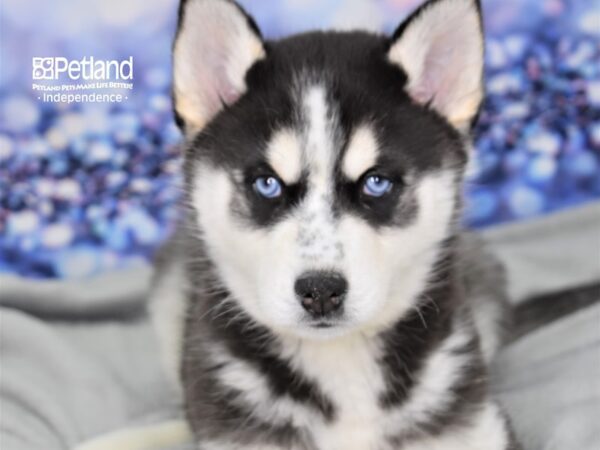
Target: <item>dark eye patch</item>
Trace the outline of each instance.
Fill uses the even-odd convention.
[[[302,176],[298,182],[290,185],[285,184],[281,179],[269,165],[264,163],[259,163],[246,171],[241,188],[246,198],[248,205],[248,213],[246,219],[258,226],[264,227],[274,224],[283,217],[294,207],[299,204],[306,191],[306,176]],[[274,177],[278,179],[281,184],[282,191],[280,196],[273,198],[266,198],[256,191],[255,186],[255,181],[261,177],[265,178]]]
[[[399,210],[403,209],[402,204],[406,199],[404,198],[407,190],[407,186],[402,176],[399,172],[380,167],[376,167],[367,171],[358,180],[354,181],[343,179],[338,182],[337,194],[337,198],[342,208],[354,214],[358,215],[374,226],[378,226],[395,225],[397,221]],[[378,197],[371,196],[364,192],[364,184],[366,179],[374,174],[390,180],[392,183],[391,187],[386,194]]]

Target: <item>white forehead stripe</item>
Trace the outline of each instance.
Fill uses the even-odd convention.
[[[336,228],[332,211],[332,195],[334,188],[334,176],[336,153],[335,149],[336,119],[334,106],[327,103],[326,91],[322,86],[316,85],[303,90],[303,113],[306,125],[304,139],[304,163],[308,170],[308,183],[307,192],[301,205],[297,210],[299,221],[298,239],[300,244],[300,258],[310,267],[317,268],[321,266],[333,267],[341,256],[343,249],[336,235]],[[312,266],[318,261],[320,266]]]
[[[304,106],[304,113],[307,119],[308,124],[305,153],[307,162],[310,169],[310,180],[314,187],[330,190],[327,187],[331,180],[335,156],[333,149],[334,120],[327,104],[325,90],[322,86],[313,86],[306,91],[306,95],[303,100]]]
[[[343,159],[342,168],[343,174],[349,179],[355,181],[369,169],[373,167],[376,163],[378,154],[378,144],[374,132],[370,127],[364,125],[357,128],[352,135],[346,152]]]
[[[295,133],[290,130],[281,130],[275,133],[267,149],[267,160],[273,169],[282,180],[287,184],[292,184],[298,181],[301,175],[302,169],[302,153],[300,141]]]

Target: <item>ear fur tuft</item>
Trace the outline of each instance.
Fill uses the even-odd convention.
[[[442,115],[459,130],[467,131],[478,112],[483,96],[484,43],[481,6],[478,0],[430,0],[409,17],[396,31],[392,37],[388,57],[391,62],[398,65],[406,72],[408,79],[406,89],[408,93],[417,103],[428,105]]]
[[[186,134],[192,134],[201,130],[223,108],[236,102],[246,91],[245,76],[252,65],[266,56],[260,32],[251,18],[235,2],[228,0],[182,0],[179,10],[179,22],[173,52],[173,93],[175,113],[179,124],[183,124]]]

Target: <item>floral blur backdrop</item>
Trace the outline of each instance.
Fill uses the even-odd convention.
[[[4,0],[0,7],[0,271],[40,278],[81,277],[145,262],[173,229],[180,184],[180,134],[173,121],[169,94],[171,46],[178,0]],[[509,221],[523,220],[600,198],[600,0],[483,0],[487,37],[487,98],[476,133],[477,152],[466,192],[468,204],[464,220],[470,227],[483,227]],[[421,0],[241,0],[242,4],[254,15],[266,36],[272,39],[311,28],[356,26],[390,32]],[[134,88],[124,103],[49,103],[38,100],[39,94],[32,91],[31,61],[33,56],[60,56],[76,59],[89,56],[99,59],[135,58]]]

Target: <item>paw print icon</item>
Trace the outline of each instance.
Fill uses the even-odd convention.
[[[34,80],[41,80],[54,79],[54,58],[40,57],[34,57],[32,60],[32,76]]]

